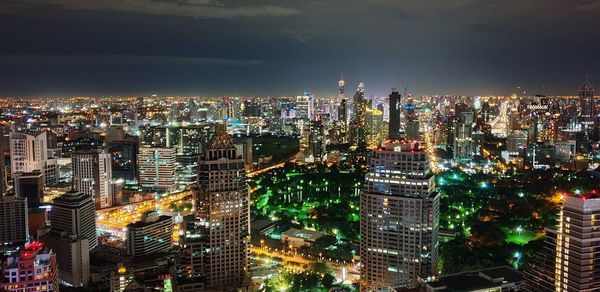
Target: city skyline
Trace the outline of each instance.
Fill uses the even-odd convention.
[[[366,84],[366,95],[386,96],[390,88],[406,83],[413,94],[486,95],[508,95],[514,93],[570,95],[588,74],[592,85],[600,83],[599,61],[593,54],[600,49],[597,27],[600,1],[478,1],[464,0],[433,4],[426,1],[355,1],[348,3],[337,1],[315,1],[307,3],[260,1],[171,1],[137,0],[133,2],[114,0],[104,2],[52,0],[11,0],[0,3],[0,31],[5,37],[5,44],[0,50],[0,95],[17,97],[46,96],[178,95],[183,96],[272,96],[295,95],[307,90],[319,96],[336,96],[339,71],[344,71],[347,88],[353,88],[361,81]]]
[[[230,291],[261,292],[540,291],[600,292],[600,58],[600,0],[352,0],[0,0],[0,201],[0,290],[13,292],[104,291]]]

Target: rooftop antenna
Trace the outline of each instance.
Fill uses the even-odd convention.
[[[402,80],[400,80],[401,83],[403,87],[404,92],[404,96],[407,97],[408,93],[408,87],[406,83]]]

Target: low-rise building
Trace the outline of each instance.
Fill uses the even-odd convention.
[[[481,292],[488,291],[492,292],[511,291],[519,291],[523,288],[524,282],[521,272],[507,266],[503,266],[466,272],[443,276],[437,280],[427,283],[425,291],[430,292],[436,291],[443,292],[457,291],[468,292]]]

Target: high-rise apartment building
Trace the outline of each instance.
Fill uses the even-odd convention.
[[[597,111],[596,106],[596,102],[594,99],[594,90],[588,79],[578,91],[579,109],[580,121],[585,129],[592,129],[596,115]]]
[[[29,238],[28,233],[28,215],[27,198],[19,198],[13,195],[6,195],[4,196],[0,196],[0,246],[4,244],[22,244],[28,241]]]
[[[392,88],[392,92],[389,96],[389,126],[388,135],[391,140],[397,140],[402,137],[401,130],[401,113],[402,111],[401,96],[397,90],[393,89]]]
[[[96,227],[94,203],[91,195],[72,190],[53,200],[52,209],[50,214],[51,226],[52,230],[59,232],[64,232],[69,235],[76,235],[78,238],[87,239],[89,244],[89,250],[94,249],[98,244],[98,240],[96,234]]]
[[[474,113],[469,111],[458,113],[458,115],[454,127],[454,136],[453,159],[456,161],[468,161],[473,158],[475,146],[472,138],[474,118]]]
[[[383,131],[383,113],[380,109],[367,108],[365,116],[366,128],[366,141],[368,145],[373,146],[377,146],[384,140]]]
[[[28,292],[47,292],[58,291],[58,271],[56,258],[56,254],[51,250],[45,247],[43,243],[39,242],[33,242],[29,244],[17,254],[6,258],[3,263],[3,276],[4,280],[0,285],[0,291]]]
[[[138,162],[139,143],[137,139],[131,139],[128,140],[112,141],[108,143],[109,152],[111,153],[112,161],[112,175],[115,180],[121,179],[128,183],[136,182],[138,173],[137,170]]]
[[[600,216],[600,194],[595,193],[580,195],[566,195],[561,209],[558,215],[556,228],[546,228],[546,240],[544,248],[534,259],[530,269],[525,274],[527,291],[577,291],[588,292],[600,290],[600,257],[598,251],[600,244],[600,224],[598,220]]]
[[[311,121],[310,127],[309,140],[309,147],[310,153],[307,161],[321,163],[326,160],[327,153],[326,148],[325,138],[324,131],[324,126],[322,121]]]
[[[217,131],[212,139],[207,145],[199,162],[198,189],[197,197],[198,205],[197,218],[205,226],[204,231],[208,236],[206,251],[203,262],[204,271],[207,281],[207,287],[216,289],[239,288],[246,284],[248,273],[249,215],[249,195],[245,178],[245,169],[243,157],[237,156],[234,142],[226,132],[224,125],[218,125]]]
[[[111,155],[104,150],[96,149],[91,150],[79,151],[72,154],[73,180],[73,185],[76,190],[92,196],[94,200],[96,208],[106,208],[112,206],[112,190],[111,186],[112,180],[112,162]]]
[[[87,285],[90,277],[90,262],[89,243],[88,239],[80,238],[76,235],[68,234],[65,232],[56,232],[52,231],[48,234],[44,235],[41,239],[57,256],[57,260],[59,272],[59,277],[61,281],[67,283],[72,286],[79,287]]]
[[[44,131],[38,134],[30,134],[14,132],[10,133],[10,138],[9,142],[10,146],[11,168],[12,175],[19,173],[28,173],[36,171],[40,171],[43,175],[45,185],[52,185],[58,183],[58,165],[56,159],[49,157],[48,152],[48,133]]]
[[[155,212],[147,212],[142,215],[141,220],[127,225],[127,248],[128,254],[135,256],[149,255],[154,253],[165,252],[169,251],[172,247],[173,225],[173,220],[171,216],[161,215]]]
[[[347,103],[346,99],[342,99],[338,108],[338,121],[342,122],[345,126],[348,121],[347,120]]]
[[[435,176],[430,172],[427,152],[415,142],[392,142],[372,151],[371,169],[366,175],[363,192],[361,196],[360,222],[361,240],[360,244],[361,264],[361,290],[370,291],[393,291],[398,288],[415,288],[420,280],[425,280],[437,274],[439,220],[439,196],[435,189]]]
[[[405,106],[406,127],[405,132],[406,139],[418,141],[421,140],[419,129],[419,120],[416,114],[415,110],[415,106],[413,102],[412,98],[409,98]]]
[[[364,85],[361,81],[358,86],[357,90],[353,97],[353,110],[351,120],[350,120],[348,132],[349,132],[349,142],[354,145],[366,145],[367,141],[366,138],[366,113],[368,106],[368,101],[364,98],[365,90]]]
[[[17,173],[13,174],[13,180],[14,192],[17,197],[22,198],[27,198],[28,208],[37,208],[42,200],[43,194],[44,180],[42,172],[38,170],[31,172],[25,172]]]
[[[140,147],[138,158],[139,180],[140,184],[144,189],[164,191],[171,191],[176,189],[176,171],[175,148]]]

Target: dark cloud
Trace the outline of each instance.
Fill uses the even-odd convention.
[[[265,61],[255,60],[246,60],[213,58],[183,57],[161,56],[115,55],[0,55],[0,64],[5,65],[14,65],[19,66],[26,65],[30,66],[59,65],[153,65],[160,66],[167,65],[208,66],[254,66],[263,65]]]
[[[171,1],[149,0],[103,0],[99,1],[95,0],[19,0],[23,3],[29,3],[33,5],[47,5],[59,8],[73,10],[90,10],[141,13],[155,15],[160,15],[181,16],[199,18],[229,18],[246,17],[269,16],[286,16],[298,13],[296,9],[272,5],[264,5],[226,6],[221,2],[210,0],[181,0]],[[10,7],[7,3],[6,7]]]
[[[34,0],[0,1],[0,34],[3,38],[0,54],[0,95],[57,93],[74,94],[136,94],[155,90],[168,94],[202,94],[293,95],[304,90],[335,95],[338,72],[344,71],[350,89],[363,80],[367,85],[368,95],[386,94],[390,87],[401,87],[400,80],[406,82],[413,93],[450,94],[510,94],[516,86],[538,89],[543,85],[548,94],[571,94],[586,74],[600,77],[600,30],[600,18],[594,16],[600,1],[529,0],[456,0],[452,1],[424,0],[395,1],[389,0],[317,0],[311,1],[275,0]]]

